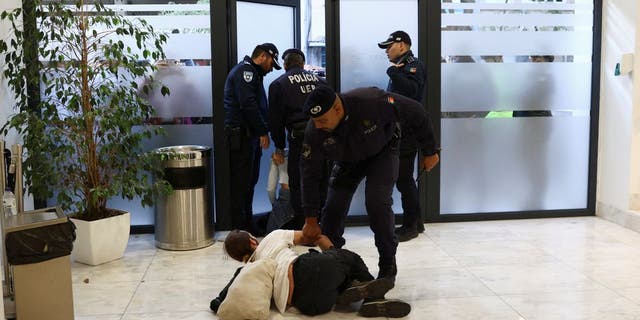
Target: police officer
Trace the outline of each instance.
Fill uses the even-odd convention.
[[[231,196],[231,216],[232,228],[237,228],[255,231],[252,219],[253,188],[258,179],[261,150],[268,148],[269,144],[267,121],[267,99],[263,84],[263,77],[274,69],[278,70],[282,69],[278,63],[278,49],[271,43],[265,43],[256,46],[251,56],[247,56],[231,70],[226,79],[224,94],[225,122],[225,140],[227,150],[230,156]]]
[[[429,172],[439,161],[438,153],[439,145],[435,138],[433,128],[428,116],[421,104],[411,99],[376,88],[360,88],[338,95],[328,87],[320,86],[308,97],[304,109],[311,117],[306,129],[301,159],[303,208],[306,217],[303,232],[304,236],[314,239],[322,233],[328,236],[337,248],[346,244],[343,237],[344,223],[353,195],[362,179],[366,177],[365,194],[365,205],[379,254],[379,278],[388,277],[394,280],[397,270],[395,258],[397,242],[394,232],[394,215],[391,208],[393,187],[397,179],[398,167],[398,145],[402,129],[412,131],[425,156],[421,157],[420,166]],[[323,159],[335,160],[331,174],[326,202],[322,210],[322,231],[316,218],[320,210],[318,194]]]
[[[423,63],[413,55],[411,48],[411,39],[405,31],[395,31],[384,41],[378,43],[379,48],[384,49],[391,64],[386,71],[389,78],[387,91],[397,93],[421,102],[426,78]],[[407,130],[403,130],[400,148],[398,179],[396,186],[401,195],[403,211],[403,225],[395,230],[399,242],[407,241],[418,236],[418,234],[424,232],[424,225],[422,221],[419,205],[418,190],[414,177],[414,167],[417,151],[417,147],[414,135]]]
[[[279,165],[284,162],[284,151],[287,139],[289,143],[288,164],[289,186],[291,194],[291,206],[296,214],[291,222],[281,228],[300,230],[304,223],[304,216],[301,205],[300,184],[300,172],[299,165],[300,153],[304,136],[304,131],[309,117],[302,108],[307,97],[315,88],[319,84],[326,84],[325,80],[310,72],[304,70],[305,56],[301,50],[294,48],[286,50],[282,55],[286,72],[271,83],[269,87],[269,123],[270,131],[276,150],[272,157],[274,162]]]

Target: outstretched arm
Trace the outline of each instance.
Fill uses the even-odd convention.
[[[332,242],[331,242],[329,238],[324,235],[320,235],[316,240],[310,239],[304,236],[302,231],[294,231],[294,245],[315,245],[319,247],[323,251],[325,251],[334,246]]]

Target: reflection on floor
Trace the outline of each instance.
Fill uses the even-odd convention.
[[[398,298],[410,302],[413,308],[407,319],[450,320],[543,320],[590,319],[595,320],[640,319],[640,234],[595,217],[428,224],[426,232],[413,240],[399,245],[397,254],[399,273],[395,288],[387,294],[387,298]],[[218,319],[208,308],[209,302],[226,283],[239,264],[225,256],[220,241],[205,249],[184,252],[166,251],[154,248],[153,235],[133,235],[124,259],[95,267],[73,264],[73,279],[76,319],[132,320],[136,319]],[[377,254],[370,231],[366,226],[346,229],[347,247],[361,254],[373,273],[377,274]],[[333,312],[315,319],[358,319],[355,313]],[[281,315],[272,310],[271,319],[295,319],[308,318],[292,311]],[[217,237],[222,238],[225,233],[218,233]]]

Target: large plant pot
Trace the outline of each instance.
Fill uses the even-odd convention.
[[[76,226],[76,238],[71,256],[74,261],[90,265],[97,265],[118,259],[122,257],[127,246],[130,230],[130,213],[122,211],[123,214],[109,218],[92,221],[87,221],[75,219],[71,219]]]

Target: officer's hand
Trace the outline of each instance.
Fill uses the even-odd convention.
[[[422,157],[421,164],[421,169],[423,169],[427,171],[428,172],[432,169],[437,165],[439,161],[439,157],[437,153],[432,155]]]
[[[260,136],[260,147],[263,149],[267,149],[269,147],[270,141],[268,135],[262,135],[264,136]]]
[[[313,242],[317,241],[320,238],[321,234],[321,230],[317,220],[317,217],[308,217],[305,219],[305,223],[302,230],[303,234],[303,236],[307,239],[312,241]]]
[[[276,165],[280,165],[283,164],[285,159],[283,154],[282,153],[274,152],[271,157],[273,161]]]

